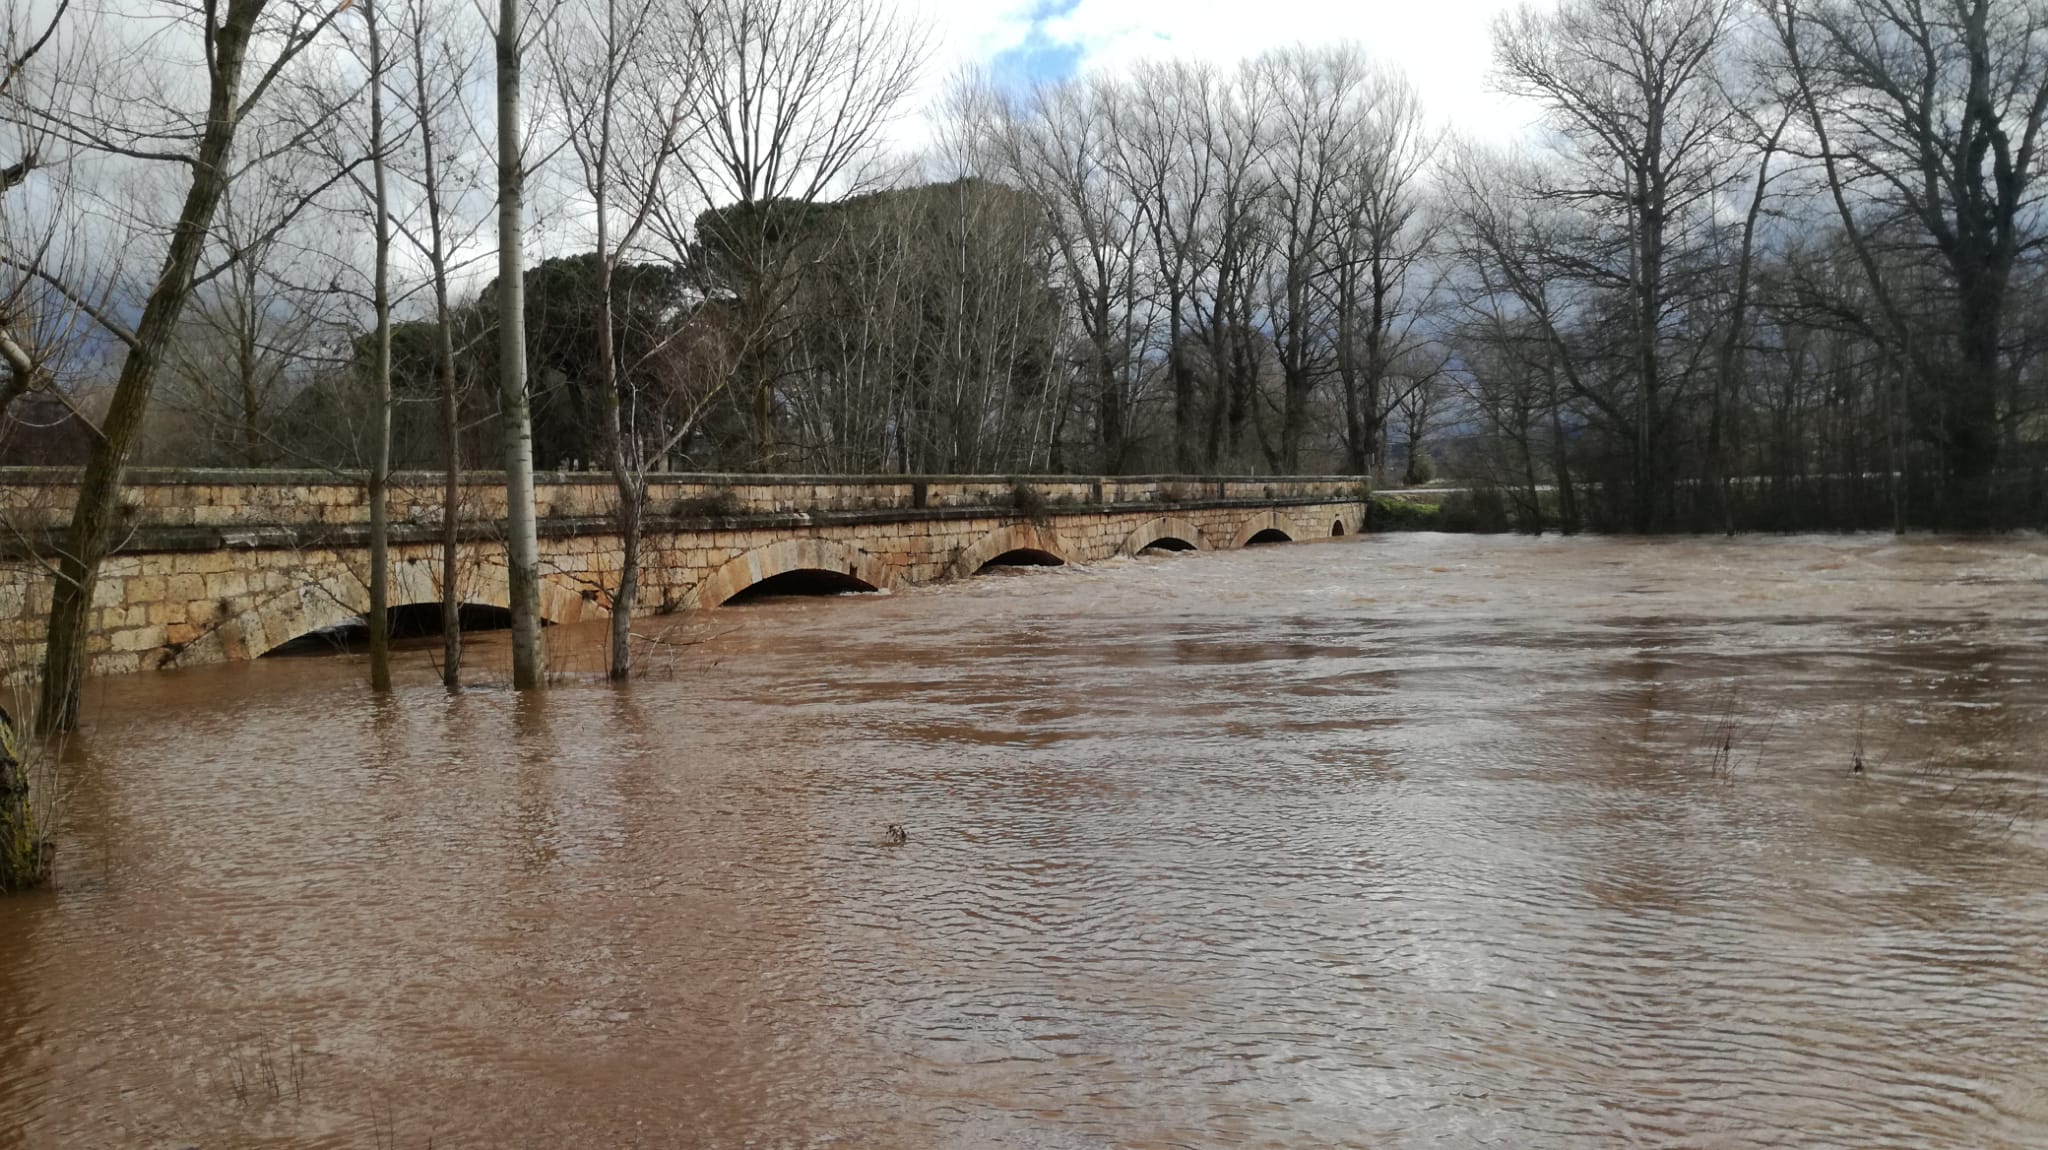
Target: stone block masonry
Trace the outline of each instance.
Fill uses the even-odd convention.
[[[651,482],[638,610],[649,613],[713,608],[756,583],[793,571],[827,572],[879,589],[968,576],[1013,551],[1068,562],[1093,562],[1154,546],[1228,550],[1261,538],[1306,539],[1358,532],[1363,522],[1359,480],[1343,477],[1091,477],[670,475]],[[115,673],[253,658],[295,638],[358,619],[367,606],[366,488],[324,472],[138,470],[131,473],[121,506],[122,544],[102,567],[92,613],[91,659],[95,673]],[[570,623],[608,615],[623,551],[610,519],[617,493],[604,475],[541,475],[537,490],[544,576],[541,609],[549,623]],[[0,468],[0,673],[35,665],[51,588],[37,556],[54,553],[77,493],[72,472]],[[440,602],[443,478],[430,473],[395,476],[390,495],[392,605]],[[492,473],[470,473],[461,483],[461,596],[466,603],[505,607],[502,480]]]

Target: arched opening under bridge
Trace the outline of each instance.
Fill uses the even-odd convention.
[[[1245,542],[1245,546],[1258,546],[1262,545],[1293,542],[1292,536],[1282,529],[1275,527],[1267,527],[1256,532]]]
[[[1021,547],[1002,552],[981,564],[978,573],[1004,567],[1048,567],[1065,565],[1065,560],[1052,552],[1037,548]]]
[[[1064,565],[1071,550],[1053,529],[1030,523],[1014,523],[996,528],[956,554],[951,565],[951,573],[956,577],[971,576],[993,568],[1020,566],[1053,566]]]
[[[357,616],[308,631],[272,647],[262,657],[290,657],[331,654],[338,651],[359,652],[368,650],[369,628],[366,619]],[[388,609],[389,634],[394,643],[400,644],[429,637],[438,638],[442,631],[442,605],[436,601],[395,605]],[[458,627],[464,633],[509,630],[512,625],[511,612],[507,608],[489,604],[464,602],[458,608]]]
[[[682,605],[688,608],[715,608],[759,587],[754,598],[770,595],[823,594],[884,590],[893,587],[898,579],[889,565],[862,549],[836,540],[815,538],[787,539],[743,553],[727,561],[687,595]]]
[[[786,597],[819,596],[875,592],[878,588],[864,580],[844,572],[813,568],[800,568],[772,575],[750,585],[725,600],[724,605],[730,606]]]
[[[1163,516],[1145,522],[1131,532],[1119,549],[1121,553],[1129,555],[1166,552],[1182,552],[1206,549],[1210,546],[1200,530],[1194,523],[1178,516]]]

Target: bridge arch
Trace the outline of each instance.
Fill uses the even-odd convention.
[[[1168,550],[1208,550],[1211,546],[1198,527],[1186,519],[1175,516],[1161,516],[1142,524],[1131,532],[1118,549],[1121,554],[1135,556],[1147,547],[1156,545]]]
[[[259,594],[220,603],[221,611],[236,610],[209,627],[200,627],[192,639],[163,647],[161,667],[259,657],[297,639],[361,621],[369,607],[367,587],[354,569],[331,569],[323,577],[316,569],[284,591],[265,597]],[[397,559],[390,567],[389,607],[394,610],[417,605],[439,606],[438,559]],[[488,566],[467,576],[462,604],[510,611],[504,568]],[[575,594],[544,580],[541,590],[541,616],[545,623],[575,622],[586,609],[604,613]]]
[[[1274,511],[1264,511],[1251,516],[1240,527],[1232,544],[1233,548],[1241,548],[1252,545],[1274,542],[1288,542],[1310,537],[1287,518]]]
[[[748,588],[780,575],[802,572],[818,572],[842,577],[869,590],[892,589],[898,582],[894,570],[884,561],[863,550],[833,540],[817,538],[788,539],[748,551],[724,563],[686,595],[682,604],[686,608],[718,607]]]
[[[1073,561],[1073,552],[1054,530],[1032,523],[1014,523],[995,529],[959,553],[952,566],[951,573],[956,577],[972,576],[997,559],[1015,552],[1021,552],[1032,557],[1028,562],[1046,565],[1061,565]]]

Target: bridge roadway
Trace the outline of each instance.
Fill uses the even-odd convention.
[[[856,477],[675,474],[651,481],[638,608],[645,613],[710,608],[769,578],[802,577],[852,589],[881,589],[973,575],[990,564],[1092,562],[1149,548],[1220,549],[1357,532],[1363,524],[1359,482],[1351,477]],[[94,602],[91,654],[95,672],[112,673],[253,658],[297,637],[359,619],[366,606],[368,497],[362,484],[325,472],[140,470],[131,471],[122,506],[121,546],[104,564]],[[610,517],[616,496],[608,475],[541,475],[537,488],[543,573],[541,612],[553,624],[606,616],[622,558]],[[71,472],[0,468],[0,671],[32,665],[51,588],[28,553],[58,542],[76,492]],[[416,472],[396,477],[391,491],[392,605],[440,603],[443,476]],[[461,483],[460,592],[465,603],[506,607],[501,477],[470,472]]]

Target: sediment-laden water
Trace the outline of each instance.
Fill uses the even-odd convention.
[[[892,595],[785,600],[649,622],[652,675],[621,689],[595,679],[602,635],[553,631],[557,689],[525,699],[488,684],[450,695],[433,682],[431,645],[411,652],[396,696],[374,699],[353,656],[295,658],[106,681],[87,700],[87,733],[70,747],[55,891],[0,902],[0,1143],[29,1146],[706,1147],[1714,1146],[2043,1147],[2048,1127],[2048,542],[1867,538],[1634,541],[1414,536],[1350,540],[999,575]]]

